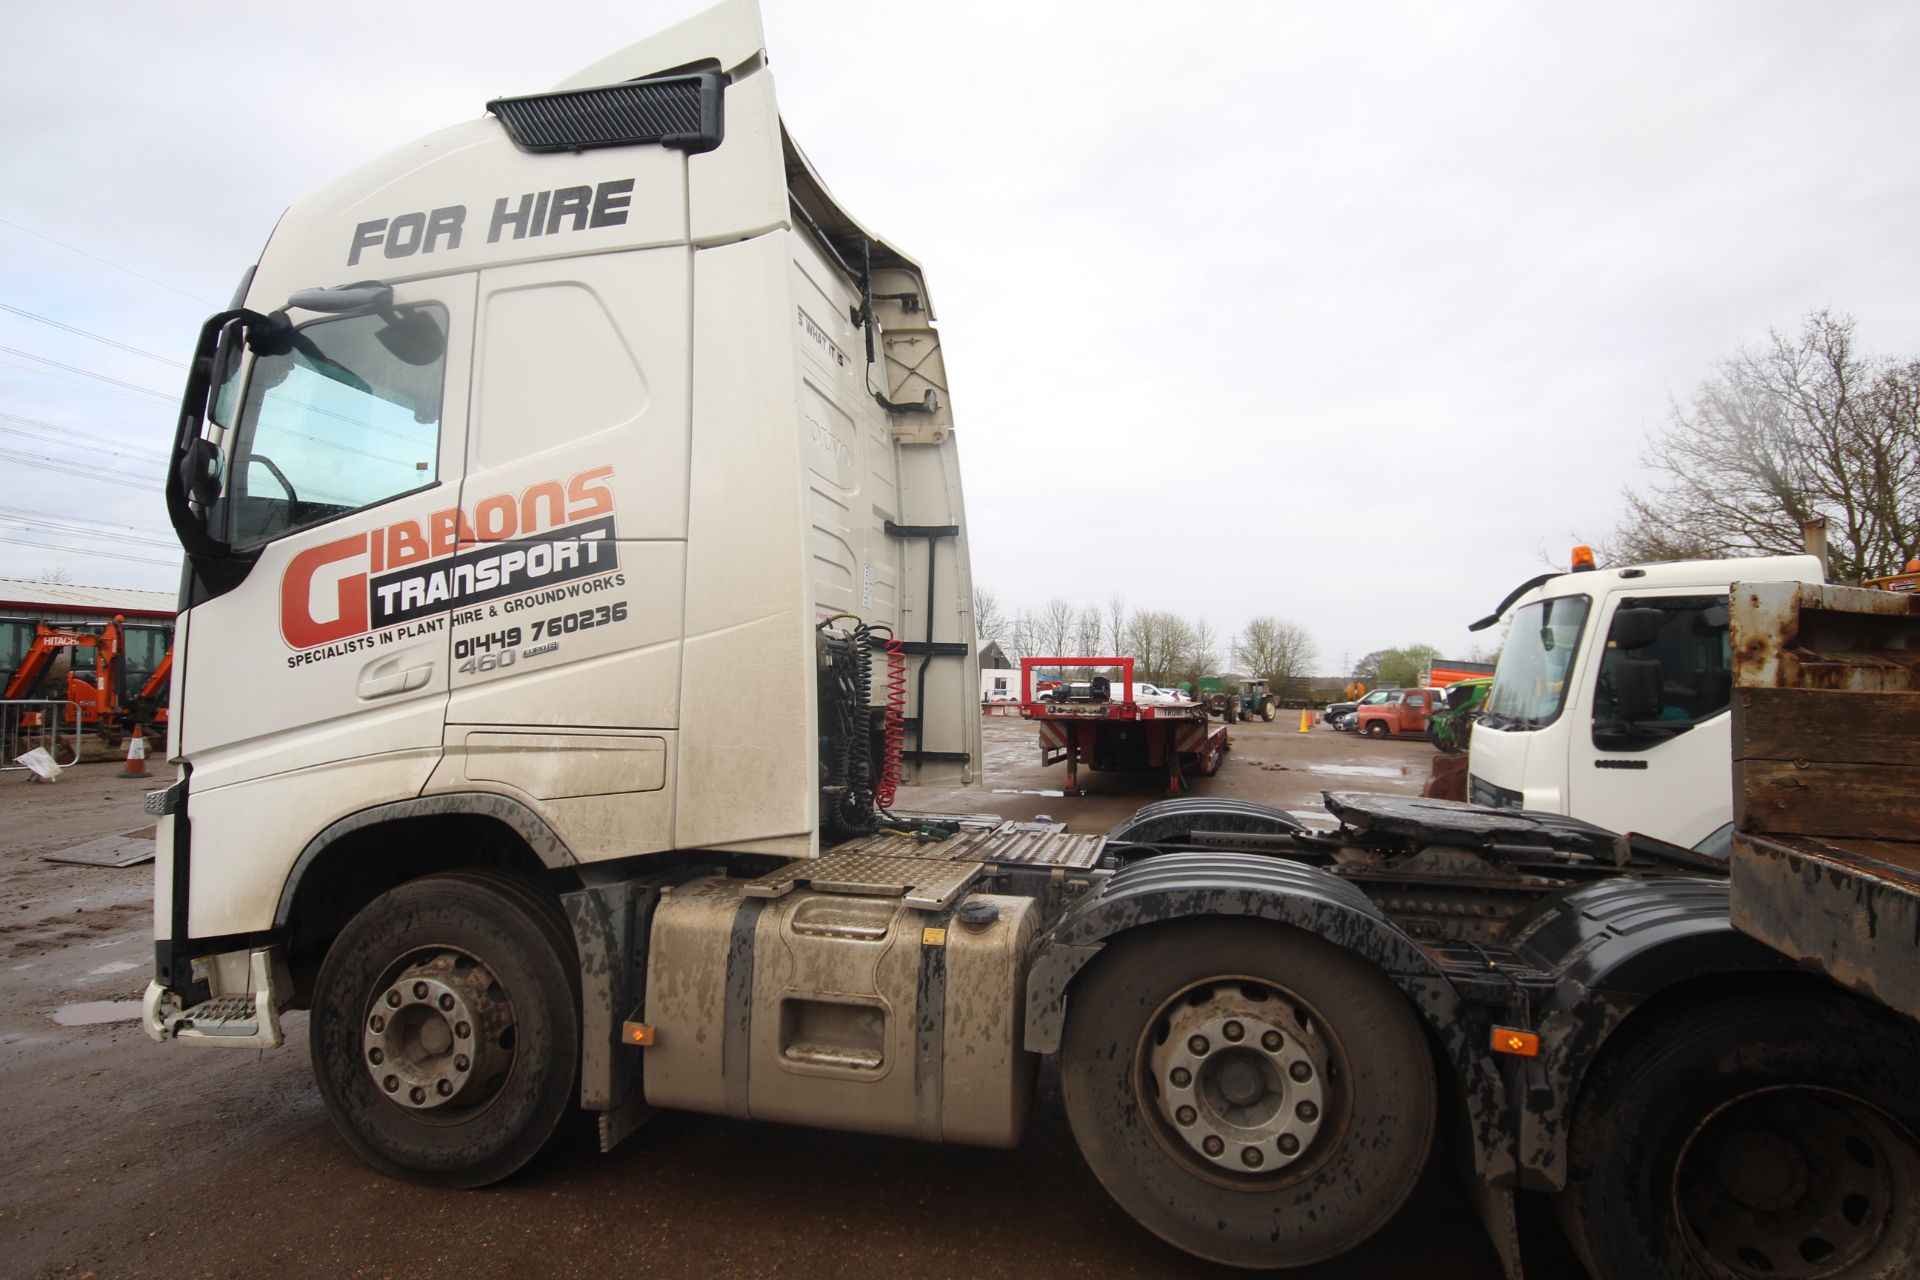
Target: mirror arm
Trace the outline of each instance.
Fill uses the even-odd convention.
[[[203,516],[193,512],[185,469],[204,427],[213,383],[214,356],[222,330],[233,321],[240,321],[252,346],[256,331],[264,335],[274,329],[272,318],[245,308],[234,308],[214,314],[203,324],[192,359],[169,457],[164,489],[169,518],[185,552],[191,557],[227,557],[232,548],[211,533]]]

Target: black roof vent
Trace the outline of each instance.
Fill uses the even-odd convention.
[[[654,143],[691,153],[706,152],[719,146],[724,136],[723,105],[724,80],[718,73],[700,72],[664,76],[593,88],[497,99],[486,104],[488,111],[499,116],[518,147],[531,152],[567,151]]]

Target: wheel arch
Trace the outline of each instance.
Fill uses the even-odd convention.
[[[1506,1177],[1513,1169],[1510,1114],[1502,1082],[1476,1028],[1480,1025],[1447,977],[1410,936],[1393,923],[1355,886],[1315,867],[1252,854],[1183,853],[1150,858],[1121,871],[1067,909],[1039,941],[1027,981],[1025,1048],[1047,1054],[1059,1050],[1074,987],[1107,947],[1122,938],[1144,937],[1158,926],[1209,918],[1253,918],[1296,929],[1355,955],[1380,970],[1408,998],[1467,1111],[1476,1172],[1486,1181]]]
[[[379,895],[409,881],[438,872],[485,869],[509,872],[541,883],[557,895],[578,887],[577,860],[548,824],[529,807],[509,797],[485,793],[458,793],[405,800],[371,807],[338,819],[309,840],[289,871],[274,911],[273,930],[284,942],[296,976],[296,1005],[305,1004],[312,967],[346,922]],[[575,936],[583,963],[588,959],[588,939]]]
[[[1805,984],[1811,993],[1827,983],[1732,927],[1725,880],[1676,878],[1603,882],[1569,893],[1515,923],[1512,934],[1541,968],[1561,975],[1541,1008],[1543,1089],[1526,1091],[1518,1153],[1523,1186],[1556,1192],[1566,1184],[1571,1124],[1579,1101],[1598,1062],[1691,1008],[1763,985]]]

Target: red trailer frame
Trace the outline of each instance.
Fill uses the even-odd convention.
[[[1077,790],[1079,763],[1085,758],[1093,768],[1104,767],[1098,762],[1118,758],[1121,740],[1139,735],[1147,768],[1165,768],[1169,795],[1191,789],[1186,777],[1187,762],[1202,776],[1213,776],[1230,744],[1227,727],[1211,728],[1204,705],[1197,702],[1172,706],[1140,706],[1133,701],[1133,657],[1022,657],[1020,717],[1037,722],[1043,765],[1067,762],[1066,790]],[[1122,697],[1105,702],[1070,702],[1036,701],[1032,689],[1032,671],[1044,667],[1118,667],[1122,675]]]

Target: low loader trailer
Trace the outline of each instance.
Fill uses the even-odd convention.
[[[277,1048],[286,1012],[303,1008],[316,1085],[346,1145],[384,1174],[454,1188],[509,1178],[581,1107],[610,1149],[662,1108],[1004,1148],[1021,1143],[1042,1057],[1057,1057],[1070,1128],[1094,1175],[1143,1228],[1196,1257],[1260,1269],[1337,1257],[1389,1223],[1439,1147],[1453,1157],[1507,1276],[1520,1277],[1522,1192],[1545,1193],[1599,1277],[1895,1276],[1913,1255],[1915,1093],[1882,1087],[1911,1071],[1915,1028],[1732,927],[1725,859],[1549,814],[1342,792],[1326,797],[1339,829],[1315,833],[1278,809],[1190,794],[1148,805],[1105,834],[905,808],[905,786],[977,784],[982,723],[955,418],[925,273],[836,203],[783,127],[754,6],[731,0],[567,79],[378,160],[295,204],[194,350],[165,489],[186,558],[172,678],[171,782],[147,798],[156,820],[155,963],[142,1025],[177,1046]],[[1787,1129],[1696,1084],[1694,1048],[1748,1045],[1734,1099],[1810,1091]]]

